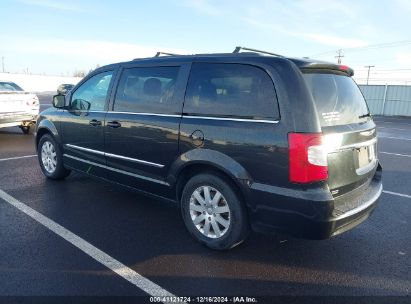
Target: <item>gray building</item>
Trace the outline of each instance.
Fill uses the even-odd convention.
[[[390,116],[394,115],[407,116],[411,116],[411,86],[403,85],[359,85],[360,88],[364,96],[367,101],[370,111],[374,115],[385,115]]]

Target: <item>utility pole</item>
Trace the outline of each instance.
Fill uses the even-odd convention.
[[[338,59],[337,60],[338,64],[341,64],[341,58],[345,56],[343,55],[342,54],[343,50],[341,49],[340,48],[337,52],[338,55],[334,57]]]
[[[370,69],[376,66],[370,65],[364,67],[367,68],[368,68],[367,79],[366,85],[367,84],[368,86],[369,81]]]
[[[2,72],[4,73],[5,72],[4,61],[4,56],[2,56]]]

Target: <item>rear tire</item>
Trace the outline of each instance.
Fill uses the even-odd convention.
[[[219,250],[224,250],[232,248],[238,245],[246,239],[249,231],[249,226],[246,212],[244,204],[235,192],[236,189],[227,181],[222,177],[209,173],[205,173],[194,176],[190,179],[185,186],[182,194],[181,205],[183,219],[188,230],[193,237],[206,246],[212,249]]]
[[[21,129],[24,134],[26,135],[30,133],[30,126],[20,126]]]
[[[46,177],[51,179],[58,180],[63,179],[69,175],[71,171],[65,168],[63,162],[63,156],[59,147],[54,138],[50,134],[46,134],[41,137],[39,141],[37,150],[38,158],[42,172]]]

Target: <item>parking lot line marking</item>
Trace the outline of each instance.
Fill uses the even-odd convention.
[[[161,287],[123,264],[70,231],[62,226],[11,196],[0,189],[0,198],[24,213],[73,245],[123,278],[150,295],[158,297],[173,297],[175,296]]]
[[[411,195],[409,195],[398,193],[385,190],[383,190],[384,193],[393,195],[407,198],[411,199]]]
[[[384,138],[391,139],[402,140],[411,141],[411,139],[407,138],[396,137],[382,136],[379,135],[378,138]]]
[[[5,161],[14,160],[28,158],[37,157],[37,155],[27,155],[25,156],[13,157],[0,159],[0,162]]]
[[[379,153],[391,155],[406,157],[411,157],[411,155],[404,154],[394,153],[388,152],[384,152],[380,151]]]

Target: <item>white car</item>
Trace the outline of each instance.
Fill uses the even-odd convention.
[[[24,91],[23,89],[16,84],[10,81],[0,81],[0,128],[5,127],[19,126],[23,132],[23,133],[28,134],[31,126],[35,123],[36,118],[39,113],[39,99],[35,94]]]

